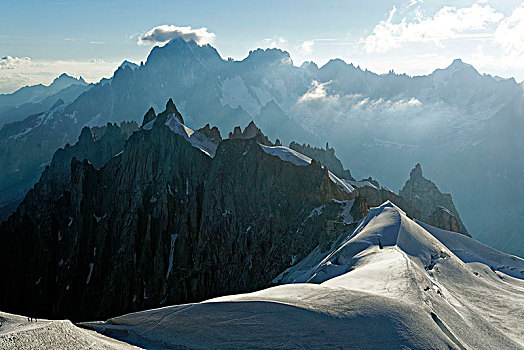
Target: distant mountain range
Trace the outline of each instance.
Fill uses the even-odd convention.
[[[294,66],[288,53],[277,49],[254,50],[242,61],[223,60],[213,47],[175,39],[163,47],[154,47],[144,65],[137,66],[125,64],[115,72],[113,77],[91,87],[71,102],[67,102],[43,113],[30,116],[21,121],[5,125],[0,132],[0,205],[5,216],[12,211],[38,179],[56,149],[68,143],[74,143],[84,126],[104,125],[108,122],[134,121],[141,122],[143,114],[152,106],[158,111],[168,98],[173,98],[188,124],[199,128],[210,122],[225,134],[238,125],[247,125],[252,119],[271,138],[287,144],[293,140],[318,146],[328,141],[337,151],[342,163],[351,169],[351,174],[358,178],[373,176],[380,184],[400,190],[406,174],[416,163],[421,163],[429,177],[435,180],[444,191],[453,193],[459,211],[469,232],[475,237],[500,249],[524,256],[524,239],[520,232],[519,219],[524,213],[521,203],[524,195],[524,163],[520,154],[524,149],[524,90],[512,79],[502,79],[480,74],[471,66],[456,59],[447,69],[439,69],[427,76],[414,77],[394,74],[378,75],[336,59],[319,68],[313,63],[306,63],[299,67]]]
[[[83,92],[88,90],[92,85],[85,82],[82,77],[77,79],[64,73],[55,79],[48,87],[41,84],[37,85],[24,87],[11,94],[0,94],[0,127],[5,124],[22,120],[32,114],[41,113],[48,110],[60,100],[64,101],[64,103],[72,102]]]

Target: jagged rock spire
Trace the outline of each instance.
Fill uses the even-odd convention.
[[[156,118],[156,114],[153,107],[151,107],[145,115],[143,121],[142,126],[143,126],[150,122],[154,119]]]
[[[172,99],[170,98],[167,103],[166,106],[165,113],[170,114],[175,114],[175,115],[183,125],[184,123],[184,121],[182,116],[177,109]]]
[[[413,169],[411,170],[410,174],[410,178],[422,178],[423,176],[421,165],[420,163],[417,163]]]
[[[251,121],[246,128],[245,128],[243,133],[246,138],[251,138],[256,136],[257,134],[262,133],[260,129],[258,128],[254,122],[255,121]]]
[[[154,123],[159,125],[165,123],[173,114],[177,118],[180,123],[184,124],[183,118],[181,114],[176,107],[171,97],[166,104],[165,110],[157,115],[155,115],[155,110],[151,107],[144,117],[142,125],[143,126],[152,120],[159,119]]]
[[[335,149],[329,146],[329,143],[326,143],[326,149],[314,147],[304,143],[301,145],[293,141],[292,141],[288,147],[320,162],[324,165],[328,167],[331,172],[340,178],[354,181],[355,180],[351,174],[351,172],[343,167],[343,165],[340,160],[336,157],[335,153]]]
[[[246,127],[242,133],[240,126],[235,127],[233,132],[229,132],[229,139],[247,139],[254,138],[260,143],[269,146],[273,146],[273,144],[268,137],[264,135],[262,131],[257,127],[253,120]]]
[[[447,230],[451,230],[468,235],[467,230],[461,220],[452,199],[451,194],[442,193],[433,181],[423,177],[422,169],[420,163],[417,163],[410,173],[410,178],[399,192],[400,196],[411,202],[417,207],[420,212],[420,220],[430,224]],[[456,217],[454,219],[448,218],[450,216]],[[446,208],[442,210],[437,207]]]
[[[211,127],[209,123],[202,127],[204,128],[198,129],[198,132],[202,133],[212,141],[216,143],[222,141],[222,137],[219,130],[216,126]]]
[[[96,138],[92,131],[90,127],[85,126],[82,130],[80,135],[79,138],[79,143],[82,143],[88,141],[92,141],[96,140]]]

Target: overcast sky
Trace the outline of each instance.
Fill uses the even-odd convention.
[[[524,2],[511,0],[497,1],[438,1],[434,0],[370,1],[328,0],[318,1],[256,1],[234,0],[210,1],[136,1],[132,0],[46,1],[2,0],[0,14],[0,93],[11,92],[24,85],[41,83],[48,84],[62,72],[94,82],[103,77],[109,77],[120,63],[125,59],[135,62],[145,61],[151,48],[177,36],[195,40],[200,44],[211,43],[224,58],[243,59],[251,50],[261,47],[278,47],[289,51],[296,66],[307,60],[312,60],[321,65],[333,58],[340,58],[381,74],[393,68],[396,72],[414,75],[427,74],[437,68],[444,68],[457,58],[474,65],[480,72],[505,77],[515,77],[518,82],[524,80]]]

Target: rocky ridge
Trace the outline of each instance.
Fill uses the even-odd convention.
[[[335,149],[329,147],[329,143],[326,143],[326,149],[321,148],[313,147],[309,145],[296,143],[297,142],[291,141],[289,148],[293,149],[312,158],[326,166],[338,177],[354,181],[355,180],[351,175],[350,170],[344,168],[341,161],[335,156]]]
[[[108,125],[103,129],[83,128],[78,143],[58,151],[39,181],[10,218],[0,226],[0,282],[5,288],[0,289],[0,309],[8,311],[52,318],[69,318],[73,320],[100,319],[128,312],[172,304],[203,300],[220,295],[250,291],[266,287],[284,270],[302,259],[314,249],[328,249],[340,234],[355,227],[358,220],[366,215],[369,206],[388,199],[404,208],[409,215],[422,219],[416,207],[403,197],[385,189],[366,186],[348,192],[335,182],[321,162],[313,161],[307,166],[299,166],[265,152],[261,145],[273,145],[254,123],[233,132],[228,139],[222,140],[218,129],[207,126],[195,132],[183,124],[183,118],[170,99],[165,111],[157,115],[151,110],[146,114],[142,128],[138,130],[132,124]]]

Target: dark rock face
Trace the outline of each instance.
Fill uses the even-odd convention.
[[[155,118],[156,118],[156,114],[153,108],[151,107],[148,111],[144,117],[142,125],[143,126],[146,124],[150,122]]]
[[[410,218],[421,218],[421,214],[417,207],[409,200],[389,190],[381,188],[380,190],[369,186],[366,186],[358,189],[358,194],[362,197],[362,201],[359,205],[359,213],[362,214],[355,217],[361,217],[367,215],[369,208],[378,206],[388,200],[400,207]]]
[[[446,208],[439,206],[435,210],[428,219],[427,223],[434,226],[450,231],[461,233],[462,229],[461,222]]]
[[[222,139],[221,134],[219,130],[216,126],[210,127],[209,123],[203,127],[197,130],[198,131],[203,134],[209,139],[213,142],[218,144]]]
[[[421,165],[417,163],[415,167],[411,172],[409,179],[399,193],[400,196],[413,204],[420,213],[419,220],[444,229],[462,233],[469,236],[467,231],[458,214],[450,194],[441,193],[435,184],[430,180],[423,177]],[[450,219],[450,215],[454,217]]]
[[[340,178],[352,180],[355,180],[351,175],[350,171],[344,168],[340,160],[335,156],[335,152],[334,148],[330,148],[328,143],[326,143],[326,149],[319,148],[304,144],[301,145],[293,141],[292,141],[289,147],[290,148],[299,152],[319,162],[330,169],[331,172]]]
[[[0,309],[54,318],[69,318],[75,320],[100,319],[130,311],[204,299],[224,294],[243,292],[269,286],[273,278],[290,265],[293,256],[302,258],[327,236],[321,234],[327,216],[308,219],[311,209],[331,199],[346,200],[355,196],[343,191],[330,180],[326,169],[318,165],[298,166],[265,153],[256,140],[263,137],[252,126],[243,133],[254,133],[252,138],[237,138],[220,142],[215,157],[211,158],[160,122],[161,112],[151,130],[141,130],[132,134],[119,154],[121,144],[126,137],[123,133],[116,144],[114,138],[119,128],[111,125],[98,141],[91,129],[84,128],[77,144],[57,152],[51,165],[14,214],[0,227],[0,261],[3,267],[0,273]],[[69,158],[69,171],[65,165]]]

